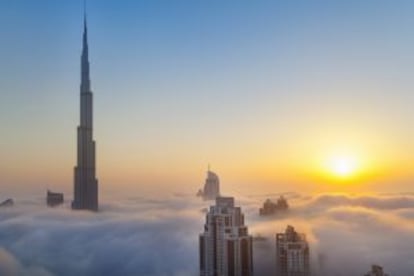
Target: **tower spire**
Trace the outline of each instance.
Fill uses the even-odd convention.
[[[84,21],[84,30],[88,29],[87,28],[86,20],[87,18],[87,11],[86,0],[83,1],[83,5]]]
[[[90,91],[90,84],[89,67],[88,46],[87,25],[86,0],[84,2],[84,19],[83,42],[82,46],[81,67],[81,93]]]

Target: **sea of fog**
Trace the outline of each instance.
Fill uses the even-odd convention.
[[[150,197],[127,197],[101,200],[101,210],[97,213],[70,210],[68,202],[57,208],[46,208],[45,198],[23,199],[16,198],[14,207],[0,208],[0,275],[14,276],[89,275],[198,275],[198,235],[203,229],[205,209],[214,202],[205,202],[193,195],[175,194],[164,198]],[[284,231],[288,224],[293,225],[297,231],[305,233],[310,244],[313,275],[345,276],[352,275],[362,275],[370,270],[371,264],[380,264],[389,275],[396,276],[414,275],[414,194],[374,194],[361,196],[342,194],[329,194],[311,195],[286,193],[291,209],[286,213],[268,217],[258,217],[258,209],[266,198],[277,199],[279,194],[248,195],[236,197],[236,204],[242,207],[250,233],[265,238],[255,240],[253,249],[255,275],[274,275],[275,251],[275,233]]]

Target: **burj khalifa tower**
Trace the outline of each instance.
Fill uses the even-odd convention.
[[[77,164],[74,170],[74,199],[72,203],[72,209],[82,209],[96,211],[98,210],[98,181],[96,177],[95,154],[95,142],[93,139],[93,95],[91,89],[89,70],[88,47],[86,14],[84,20],[83,45],[81,59],[81,73],[80,96],[80,124],[77,129]]]

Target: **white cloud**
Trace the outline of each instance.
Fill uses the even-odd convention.
[[[173,196],[165,199],[129,198],[118,200],[106,200],[99,214],[69,210],[68,206],[52,209],[43,206],[43,201],[18,204],[12,208],[0,209],[0,275],[34,275],[38,276],[69,275],[198,275],[198,235],[203,229],[204,215],[200,210],[209,204],[191,196]],[[258,217],[257,212],[265,196],[236,198],[236,203],[242,207],[251,233],[255,234],[259,233],[268,238],[266,242],[255,242],[254,249],[256,275],[271,274],[274,268],[274,236],[275,232],[284,230],[287,224],[293,224],[299,231],[307,233],[310,242],[313,259],[312,267],[320,275],[361,275],[369,270],[371,263],[380,263],[390,275],[410,275],[414,269],[414,224],[412,220],[414,216],[414,197],[410,195],[372,195],[366,196],[330,195],[311,196],[303,197],[296,195],[290,199],[291,211],[286,215],[264,218]],[[319,260],[323,260],[323,267],[319,270]]]

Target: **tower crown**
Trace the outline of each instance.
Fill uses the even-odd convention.
[[[84,20],[83,41],[82,45],[81,66],[81,93],[88,92],[90,91],[90,84],[89,67],[88,46],[87,27],[87,23],[86,12],[84,15]]]

